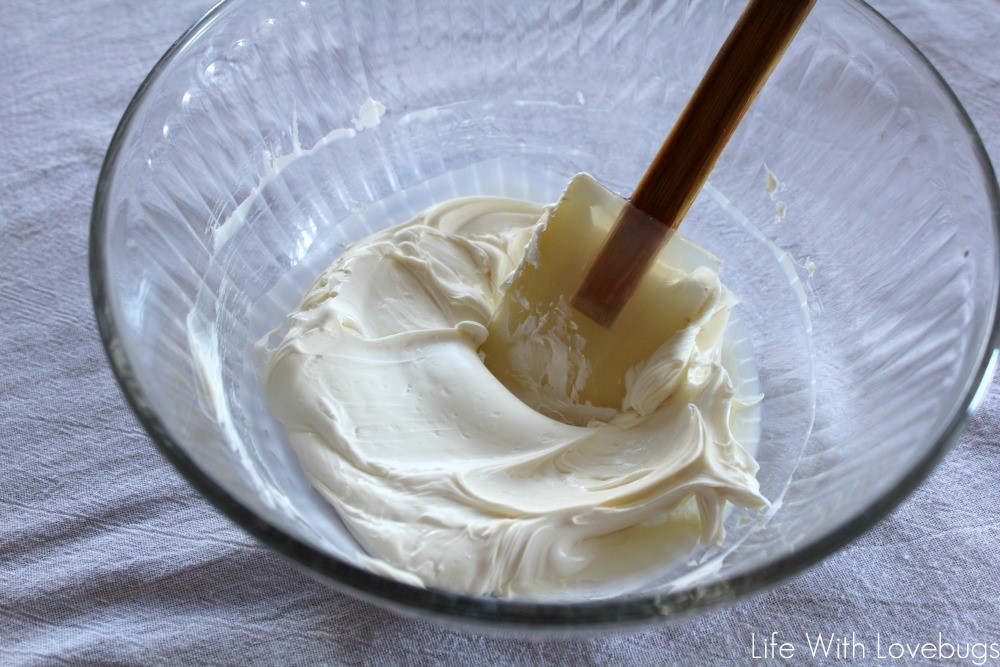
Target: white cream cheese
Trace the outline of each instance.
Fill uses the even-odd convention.
[[[310,287],[297,310],[289,316],[285,334],[262,368],[267,398],[315,488],[334,505],[350,531],[371,557],[368,567],[408,582],[473,594],[534,597],[616,590],[682,560],[699,543],[721,543],[726,503],[754,508],[766,505],[755,478],[757,464],[732,435],[732,411],[741,404],[720,361],[722,332],[734,299],[715,277],[703,314],[655,353],[629,390],[629,404],[646,406],[645,410],[601,411],[588,426],[574,426],[546,417],[519,400],[488,371],[478,353],[505,280],[519,264],[543,210],[539,205],[502,198],[474,197],[451,200],[432,207],[411,221],[376,234],[348,248]]]

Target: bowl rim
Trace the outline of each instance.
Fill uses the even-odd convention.
[[[954,442],[986,391],[994,374],[1000,343],[998,304],[999,273],[994,281],[990,320],[975,369],[965,380],[966,386],[939,427],[933,445],[895,485],[837,529],[776,560],[731,578],[680,591],[615,601],[600,600],[574,603],[537,602],[479,597],[419,587],[392,580],[333,557],[292,536],[258,516],[195,464],[151,407],[121,343],[111,301],[109,274],[103,241],[107,229],[108,199],[122,148],[146,95],[175,56],[231,6],[243,0],[221,0],[185,30],[155,64],[131,99],[115,131],[101,169],[94,196],[89,239],[89,277],[96,320],[107,358],[130,407],[166,459],[210,502],[237,525],[307,573],[341,590],[409,615],[423,616],[470,625],[525,631],[617,629],[678,619],[763,591],[807,569],[867,532],[902,502],[923,481]],[[994,226],[994,256],[1000,256],[1000,193],[991,161],[969,115],[941,74],[907,36],[864,0],[840,0],[855,6],[900,39],[902,48],[910,50],[945,95],[971,140],[973,153],[985,177]]]

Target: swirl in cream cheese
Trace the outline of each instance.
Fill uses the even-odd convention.
[[[617,585],[679,561],[699,543],[721,543],[726,503],[755,508],[767,504],[757,488],[755,461],[733,437],[730,412],[741,404],[720,361],[722,332],[735,300],[713,273],[702,313],[631,375],[624,410],[595,412],[587,425],[571,425],[552,419],[519,400],[488,371],[477,352],[486,335],[486,325],[501,296],[504,281],[518,265],[544,210],[536,204],[502,198],[474,197],[446,201],[427,210],[409,222],[375,234],[347,249],[310,287],[263,369],[267,397],[314,487],[334,505],[354,537],[371,556],[368,567],[411,583],[478,595],[545,596]]]

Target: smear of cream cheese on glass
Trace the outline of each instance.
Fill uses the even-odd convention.
[[[267,397],[314,487],[335,506],[351,533],[369,554],[368,567],[407,582],[472,594],[532,597],[616,590],[682,560],[700,543],[721,544],[726,503],[755,508],[766,505],[755,478],[757,464],[733,436],[730,418],[741,402],[721,361],[721,332],[735,300],[717,278],[702,316],[667,342],[647,362],[629,391],[629,403],[648,408],[602,414],[585,426],[570,425],[543,415],[514,396],[485,367],[478,352],[505,280],[519,264],[544,211],[538,204],[501,198],[475,197],[450,200],[429,208],[409,222],[375,234],[347,249],[313,284],[287,322],[287,331],[262,368]]]

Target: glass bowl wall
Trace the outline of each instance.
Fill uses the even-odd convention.
[[[741,9],[740,3],[699,2],[567,3],[230,0],[216,7],[177,42],[141,86],[113,140],[96,194],[91,245],[92,283],[98,320],[113,367],[129,400],[161,449],[208,498],[250,532],[333,585],[406,612],[524,629],[612,626],[680,617],[778,581],[834,551],[890,510],[922,479],[953,437],[989,377],[995,347],[998,253],[996,180],[970,122],[945,84],[907,40],[867,5],[846,0],[821,0],[724,154],[683,229],[722,258],[726,285],[742,297],[740,324],[755,350],[761,405],[760,481],[773,506],[764,515],[731,514],[727,545],[717,553],[702,552],[686,571],[610,599],[550,603],[476,598],[410,587],[357,567],[360,550],[328,507],[311,490],[260,395],[251,344],[279,324],[309,282],[345,245],[416,212],[437,197],[485,192],[553,201],[571,174],[584,170],[626,195],[659,146]]]

